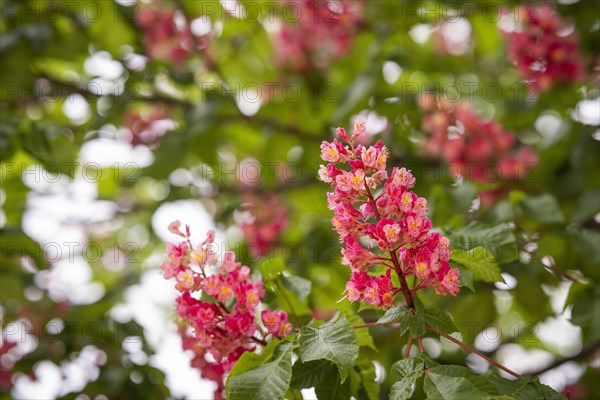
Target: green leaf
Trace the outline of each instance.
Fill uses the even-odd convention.
[[[274,341],[268,344],[260,355],[248,352],[244,353],[234,366],[227,379],[227,397],[232,400],[243,399],[283,399],[289,387],[292,375],[292,343],[288,342],[279,343]]]
[[[309,280],[296,276],[281,276],[282,283],[286,288],[297,296],[300,300],[304,300],[310,293],[312,284]]]
[[[409,330],[412,337],[420,337],[425,335],[426,331],[426,325],[425,320],[421,318],[420,314],[415,315],[411,313],[409,313],[406,319],[403,319],[402,322],[406,321]]]
[[[275,278],[278,274],[283,272],[285,269],[285,264],[281,258],[271,258],[262,262],[259,266],[260,271],[264,278]]]
[[[495,386],[502,395],[507,395],[516,400],[540,399],[557,400],[565,399],[565,397],[560,395],[548,386],[541,384],[537,378],[529,376],[514,380],[508,380],[496,375],[492,375],[488,377],[489,382]]]
[[[480,376],[474,375],[468,368],[452,365],[442,365],[427,370],[424,382],[424,390],[427,395],[427,400],[470,399],[480,399],[487,398],[488,395],[494,395],[499,394],[497,388],[485,378]]]
[[[355,368],[359,370],[360,382],[361,386],[360,386],[357,397],[361,399],[375,400],[379,400],[380,385],[376,381],[376,374],[375,365],[369,360],[365,358],[359,358]]]
[[[363,346],[368,347],[377,352],[378,350],[374,343],[372,338],[369,332],[368,328],[362,328],[360,329],[355,329],[354,332],[358,340],[359,346]],[[351,326],[356,326],[365,324],[365,321],[357,314],[353,310],[349,309],[342,309],[341,312],[346,318],[348,322]]]
[[[443,310],[438,308],[428,308],[420,314],[422,319],[427,323],[437,330],[449,334],[455,332],[459,332],[459,328],[455,324],[450,315]]]
[[[474,279],[473,278],[473,273],[469,270],[463,267],[459,267],[460,273],[459,271],[459,276],[460,286],[469,288],[471,291],[475,292],[475,290],[473,284]]]
[[[409,358],[398,361],[391,366],[391,378],[395,383],[392,385],[390,395],[390,400],[401,400],[408,399],[413,395],[414,385],[418,379],[422,376],[422,372],[424,368],[424,363],[421,361],[413,358]]]
[[[550,194],[544,194],[534,197],[528,197],[522,200],[521,205],[525,217],[544,224],[564,223],[565,219],[558,203],[554,197]]]
[[[317,395],[318,399],[329,400],[341,400],[350,399],[351,395],[350,380],[342,380],[340,376],[340,372],[332,366],[326,372],[325,376],[319,381],[315,387],[315,392]]]
[[[498,264],[505,263],[516,260],[519,256],[515,236],[507,224],[501,224],[490,227],[477,222],[473,222],[465,227],[451,232],[450,238],[453,248],[453,252],[457,250],[467,251],[479,247],[485,248],[493,257],[491,260]]]
[[[331,361],[337,365],[342,380],[346,379],[349,373],[355,364],[358,357],[359,347],[358,340],[354,331],[343,315],[337,314],[333,319],[325,323],[321,321],[311,321],[308,325],[301,328],[299,340],[299,353],[300,359],[304,362],[323,359]]]
[[[298,360],[293,366],[292,371],[292,376],[291,385],[299,389],[310,388],[315,386],[327,373],[329,369],[336,366],[325,360],[321,360],[306,362],[302,362]]]
[[[395,307],[397,308],[393,308],[386,310],[385,314],[379,319],[378,319],[377,323],[388,323],[400,321],[405,315],[406,317],[406,309],[401,307]]]
[[[468,251],[457,249],[452,251],[452,259],[453,261],[462,265],[470,271],[473,273],[473,279],[489,282],[493,282],[504,281],[500,273],[500,268],[494,261],[494,256],[483,247],[477,247]]]

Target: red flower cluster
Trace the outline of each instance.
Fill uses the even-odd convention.
[[[516,9],[514,16],[520,24],[520,29],[505,33],[508,39],[508,56],[516,64],[521,75],[526,81],[531,89],[540,92],[546,91],[559,82],[571,83],[581,80],[584,75],[584,67],[582,57],[580,53],[577,36],[573,33],[569,33],[569,28],[549,4],[541,4],[536,6],[529,4]]]
[[[183,18],[178,19],[176,11],[171,9],[163,8],[158,5],[151,4],[141,7],[137,15],[137,23],[143,31],[143,39],[147,54],[151,57],[157,59],[171,62],[177,65],[183,64],[194,49],[201,49],[206,47],[209,38],[205,36],[198,37],[194,37],[190,28]]]
[[[175,278],[177,290],[182,293],[177,299],[177,312],[186,327],[181,330],[184,348],[193,350],[194,354],[192,365],[199,368],[203,377],[217,382],[216,399],[224,396],[224,376],[244,352],[254,350],[256,344],[264,344],[264,339],[269,336],[280,337],[288,335],[292,329],[285,312],[262,310],[261,317],[264,327],[256,323],[258,307],[264,295],[262,280],[250,281],[250,269],[235,260],[235,252],[225,252],[223,260],[213,275],[209,273],[217,264],[217,254],[213,247],[214,232],[210,230],[206,238],[194,251],[190,239],[190,231],[187,225],[185,233],[181,232],[181,225],[179,221],[175,221],[169,225],[169,230],[186,239],[178,244],[166,243],[169,261],[163,262],[161,269],[166,279]],[[201,290],[203,298],[210,298],[209,301],[198,299]]]
[[[393,298],[401,289],[393,286],[391,273],[396,273],[402,282],[408,276],[415,276],[414,290],[425,288],[435,288],[438,294],[455,294],[459,291],[458,269],[451,269],[448,263],[451,252],[448,239],[439,234],[430,231],[432,225],[427,216],[426,199],[419,197],[410,190],[415,184],[415,179],[406,168],[393,168],[389,177],[386,168],[388,152],[381,141],[367,148],[354,142],[365,130],[364,123],[356,123],[351,138],[342,127],[337,129],[337,134],[348,146],[335,139],[331,143],[324,141],[321,146],[321,158],[330,164],[320,166],[319,179],[331,184],[335,191],[328,193],[328,205],[335,212],[331,223],[345,245],[342,251],[344,264],[350,266],[352,275],[346,286],[348,301],[361,301],[385,308],[391,307]],[[385,274],[375,277],[367,273],[378,264],[387,267]],[[375,245],[384,254],[389,254],[389,258],[373,252]],[[373,247],[364,247],[361,241],[375,243]],[[349,168],[339,169],[340,164],[346,164]]]
[[[491,182],[499,180],[521,180],[537,162],[537,156],[527,147],[520,147],[516,152],[512,152],[515,142],[515,135],[502,127],[499,123],[481,118],[472,108],[468,102],[451,103],[447,102],[436,102],[434,93],[426,93],[421,96],[420,106],[426,113],[422,122],[422,130],[429,134],[428,138],[423,145],[423,153],[427,156],[440,157],[449,165],[450,171],[453,175],[480,182]]]
[[[271,247],[276,244],[287,224],[287,220],[288,214],[287,209],[281,202],[278,196],[271,194],[260,195],[250,192],[244,192],[241,197],[242,204],[239,210],[248,212],[247,218],[240,218],[238,224],[242,230],[246,239],[249,244],[249,252],[252,257],[259,257],[265,255]]]
[[[168,131],[175,128],[175,123],[170,119],[166,109],[155,107],[147,112],[136,110],[128,110],[124,117],[124,124],[129,131],[129,142],[134,146],[141,144],[150,145],[155,143]]]
[[[357,25],[362,19],[362,1],[350,0],[332,1],[314,0],[288,0],[295,5],[291,8],[297,11],[291,21],[283,21],[275,41],[277,62],[302,73],[315,68],[326,68],[333,59],[340,57],[348,52],[357,29]]]

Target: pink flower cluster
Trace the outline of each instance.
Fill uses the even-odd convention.
[[[410,190],[415,185],[415,179],[409,170],[394,167],[389,175],[386,169],[389,152],[380,141],[368,148],[354,142],[365,130],[364,123],[357,122],[350,137],[343,128],[337,128],[337,134],[345,144],[335,139],[331,142],[324,141],[321,146],[321,158],[329,164],[320,166],[319,179],[331,184],[335,191],[328,193],[328,205],[334,212],[332,223],[344,245],[342,263],[351,267],[352,275],[346,286],[348,300],[365,302],[380,307],[391,307],[394,296],[401,290],[409,290],[401,284],[400,288],[394,287],[391,279],[394,272],[402,283],[409,276],[415,277],[413,291],[425,288],[434,288],[438,294],[455,294],[459,291],[458,270],[450,268],[448,263],[451,253],[448,239],[437,233],[431,232],[432,223],[427,217],[427,201]],[[383,275],[373,276],[369,274],[377,265],[388,268]]]
[[[584,64],[579,49],[578,38],[574,33],[564,34],[570,29],[550,5],[543,3],[538,5],[529,4],[516,9],[514,17],[521,25],[519,29],[504,33],[508,40],[508,56],[516,64],[521,75],[526,81],[531,89],[540,92],[546,91],[556,84],[562,82],[567,83],[579,81],[584,77]]]
[[[195,49],[204,49],[211,39],[206,35],[195,37],[184,18],[177,18],[177,13],[175,10],[163,7],[157,2],[142,6],[137,15],[137,22],[143,32],[143,39],[147,54],[151,57],[156,59],[173,62],[176,66],[184,63]]]
[[[258,318],[257,311],[264,294],[262,279],[250,281],[250,269],[237,261],[233,252],[225,252],[222,262],[213,274],[209,273],[219,264],[214,245],[214,232],[210,231],[204,241],[194,249],[190,240],[190,231],[188,225],[182,233],[180,221],[174,221],[169,226],[169,230],[185,239],[178,244],[166,242],[168,261],[162,262],[161,269],[166,279],[174,278],[176,282],[175,288],[182,293],[176,300],[178,314],[184,324],[181,333],[184,339],[184,348],[194,350],[192,365],[199,368],[203,377],[217,382],[218,387],[214,397],[219,398],[223,397],[224,387],[224,376],[244,352],[254,350],[256,344],[263,344],[266,337],[285,337],[293,330],[285,312],[264,310],[260,314],[262,325],[257,324]]]
[[[537,156],[527,147],[523,146],[514,151],[516,138],[514,134],[508,131],[495,121],[483,119],[474,111],[469,103],[465,101],[454,103],[441,101],[437,102],[433,93],[424,93],[421,97],[420,107],[425,113],[422,123],[422,129],[429,135],[422,148],[424,155],[443,159],[448,165],[452,174],[474,181],[491,183],[500,180],[519,180],[524,178],[530,170],[537,162]]]
[[[286,7],[297,11],[293,15],[285,16],[284,20],[275,40],[277,62],[281,65],[285,65],[296,71],[305,72],[314,69],[326,68],[333,59],[343,56],[349,51],[353,38],[356,33],[358,24],[362,19],[362,0],[342,0],[333,2],[320,0],[287,0],[295,7]]]
[[[252,257],[259,257],[265,255],[278,241],[283,231],[286,227],[288,214],[287,209],[281,202],[278,196],[274,194],[256,194],[252,192],[244,192],[241,197],[242,204],[239,210],[248,212],[246,218],[239,218],[238,224],[242,230],[249,245],[249,252]]]
[[[163,108],[158,107],[154,107],[146,112],[143,112],[147,110],[133,110],[129,109],[124,116],[123,122],[129,131],[129,142],[134,146],[142,144],[151,145],[157,142],[162,136],[175,127],[175,123],[170,119],[167,111]]]

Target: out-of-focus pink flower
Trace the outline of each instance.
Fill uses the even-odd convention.
[[[293,3],[294,9],[298,10],[293,19],[289,17],[280,21],[281,26],[274,39],[276,51],[276,63],[300,72],[305,72],[315,69],[324,69],[335,59],[344,55],[349,51],[359,23],[362,21],[363,0],[342,0],[333,2],[321,0],[288,0],[289,3]]]
[[[516,65],[519,72],[532,91],[543,92],[560,83],[568,83],[580,81],[584,76],[584,63],[580,53],[578,40],[575,33],[564,34],[569,28],[552,7],[547,3],[536,4],[529,4],[516,8],[513,14],[506,17],[513,18],[518,22],[518,26],[512,30],[504,32],[508,42],[508,56]]]

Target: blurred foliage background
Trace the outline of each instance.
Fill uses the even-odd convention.
[[[547,371],[542,381],[583,400],[598,395],[600,311],[600,148],[598,66],[600,42],[599,4],[595,1],[561,1],[553,5],[578,36],[586,70],[584,82],[557,85],[537,96],[529,90],[508,58],[506,39],[498,28],[501,11],[519,5],[516,1],[496,2],[377,1],[357,3],[360,13],[335,40],[349,40],[344,51],[284,48],[277,40],[278,23],[296,23],[286,2],[198,0],[148,3],[120,1],[2,1],[0,140],[2,188],[0,194],[2,348],[0,389],[4,398],[161,398],[190,396],[165,361],[188,363],[177,341],[164,356],[166,331],[173,335],[173,291],[158,273],[170,218],[190,223],[199,237],[212,226],[247,265],[254,268],[267,257],[281,258],[292,274],[312,281],[311,295],[294,297],[295,312],[302,321],[331,316],[336,309],[356,307],[340,300],[349,271],[340,265],[339,247],[326,204],[326,186],[316,181],[321,140],[331,140],[335,126],[349,126],[357,114],[367,119],[368,140],[382,140],[391,150],[394,165],[408,166],[417,177],[416,193],[427,198],[434,226],[448,233],[454,246],[467,250],[478,245],[491,249],[507,283],[466,282],[458,297],[423,296],[423,302],[450,310],[461,329],[462,339],[521,372]],[[470,101],[483,116],[496,120],[539,156],[539,162],[526,178],[517,182],[476,182],[453,179],[444,163],[423,157],[420,146],[424,138],[417,94],[430,89]],[[393,329],[371,330],[379,352],[366,350],[377,363],[384,399],[390,387],[384,371],[403,354]],[[487,366],[447,344],[430,343],[430,353],[441,362],[464,364],[482,372]],[[477,193],[500,188],[505,191],[493,203],[482,204]],[[465,48],[456,55],[444,47],[449,35]],[[305,40],[323,42],[322,33],[309,26]],[[272,292],[268,300],[285,309],[290,306]],[[377,317],[375,310],[360,312],[364,319]],[[443,22],[451,21],[454,30],[442,31]]]

